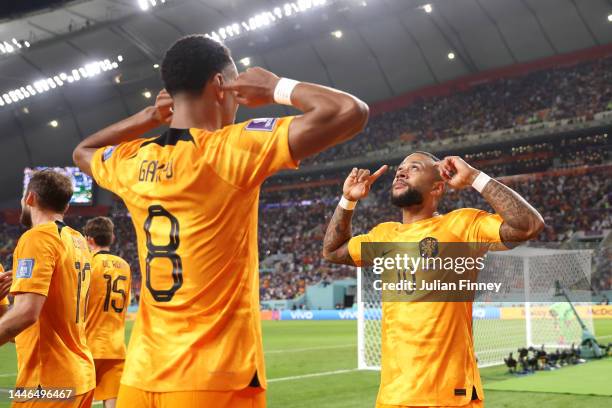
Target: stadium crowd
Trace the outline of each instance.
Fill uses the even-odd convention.
[[[533,72],[523,76],[501,79],[474,86],[468,90],[456,92],[449,95],[417,100],[405,108],[374,116],[363,133],[350,142],[338,146],[319,155],[307,163],[318,163],[354,156],[381,149],[390,142],[433,141],[454,137],[460,141],[462,136],[479,133],[511,128],[522,125],[584,116],[588,118],[599,112],[612,110],[612,56],[568,67],[563,67]]]

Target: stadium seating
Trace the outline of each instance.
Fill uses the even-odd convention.
[[[454,93],[448,96],[420,100],[402,109],[373,117],[365,131],[351,142],[336,147],[312,159],[306,163],[319,163],[340,158],[351,157],[380,149],[390,142],[434,140],[508,128],[530,123],[582,116],[592,117],[596,113],[612,109],[612,58],[608,57],[578,65],[534,72],[524,76],[504,79],[476,86],[467,91]]]

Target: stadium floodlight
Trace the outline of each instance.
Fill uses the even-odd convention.
[[[2,93],[2,102],[1,107],[27,99],[39,94],[76,82],[82,79],[92,78],[104,72],[113,70],[119,67],[118,62],[107,59],[91,62],[83,66],[72,69],[69,74],[62,72],[48,77],[44,79],[40,79],[33,82],[11,90]]]
[[[138,0],[138,4],[141,9],[141,10],[145,11],[149,9],[149,2],[146,0]]]
[[[166,3],[168,1],[166,0],[137,0],[137,3],[139,7],[142,11],[148,11],[148,10],[156,7]]]
[[[422,6],[423,10],[427,13],[429,14],[430,13],[433,11],[433,6],[430,4],[424,4],[426,5]]]
[[[159,64],[155,63],[153,66],[154,69],[157,69],[161,66]]]
[[[142,94],[146,99],[150,99],[152,97],[152,93],[148,90],[145,90]]]
[[[607,20],[610,22],[612,22],[612,14],[610,14],[607,16]]]
[[[241,59],[240,58],[240,62],[243,66],[248,67],[251,63],[250,57],[245,57]]]
[[[206,34],[206,36],[217,41],[223,41],[238,37],[242,34],[253,31],[269,26],[288,17],[296,15],[313,9],[322,7],[328,4],[328,0],[298,0],[291,2],[285,3],[282,7],[278,6],[266,11],[260,12],[240,22],[221,27],[216,30]]]
[[[449,60],[453,60],[455,59],[455,55],[454,52],[449,52],[447,56]]]
[[[59,122],[58,121],[54,119],[49,122],[49,126],[54,127],[52,128],[57,128],[59,126]]]
[[[0,54],[11,54],[20,50],[24,48],[28,48],[32,45],[29,41],[25,40],[18,40],[17,38],[13,38],[10,40],[6,40],[0,41]]]
[[[336,30],[332,32],[331,31],[331,35],[336,38],[339,39],[343,37],[343,32],[340,30]]]

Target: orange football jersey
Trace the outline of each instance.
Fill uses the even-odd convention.
[[[70,388],[75,389],[75,395],[83,394],[95,388],[95,376],[93,359],[90,351],[86,344],[85,328],[87,297],[90,283],[91,267],[91,256],[84,237],[78,232],[58,221],[41,224],[25,232],[20,238],[14,253],[12,294],[27,293],[36,293],[47,297],[37,322],[25,330],[16,337],[16,344],[18,367],[17,387]]]
[[[257,373],[262,386],[266,386],[260,322],[257,231],[259,190],[263,181],[278,170],[298,167],[289,150],[288,129],[293,117],[258,119],[212,131],[196,129],[170,129],[157,138],[141,139],[97,150],[92,159],[92,174],[99,185],[119,195],[125,202],[136,230],[143,285],[138,314],[128,348],[122,384],[148,391],[162,392],[204,390],[239,390],[247,387]]]
[[[125,319],[130,300],[131,276],[130,268],[127,262],[107,251],[99,251],[93,255],[90,293],[88,307],[88,315],[86,325],[87,343],[95,359],[124,359],[126,351],[125,342]]]
[[[9,302],[7,297],[3,297],[5,298],[0,299],[0,306],[7,305],[9,305]],[[0,273],[4,272],[4,269],[2,265],[0,265]]]
[[[483,391],[474,351],[472,327],[472,302],[382,302],[382,329],[381,380],[377,401],[378,405],[407,406],[461,406],[470,403],[474,387],[479,398],[484,399]],[[416,243],[427,237],[442,243],[460,242],[465,243],[500,243],[499,230],[502,222],[501,216],[470,208],[464,208],[409,224],[390,222],[379,224],[367,234],[354,237],[348,242],[349,253],[357,265],[362,263],[362,243],[375,242]]]

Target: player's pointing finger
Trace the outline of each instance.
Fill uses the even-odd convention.
[[[373,182],[375,181],[381,176],[388,170],[388,165],[383,165],[370,177],[370,181]]]

